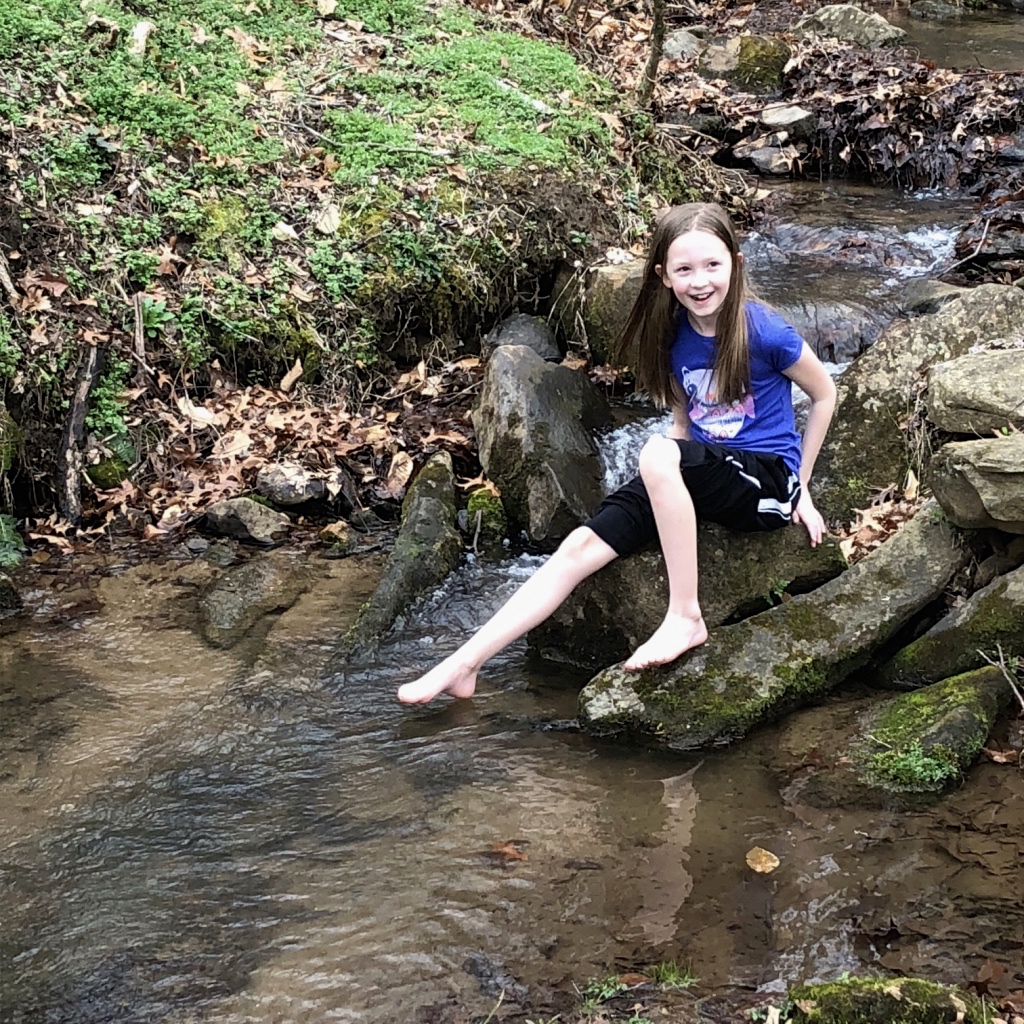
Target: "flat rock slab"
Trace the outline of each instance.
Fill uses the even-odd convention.
[[[900,651],[883,672],[885,683],[901,688],[921,687],[952,674],[960,673],[985,664],[981,651],[996,659],[999,645],[1006,655],[1024,655],[1024,566],[1000,577],[974,594],[961,606],[948,614],[927,632]]]
[[[375,644],[414,600],[432,592],[459,563],[463,542],[456,526],[454,476],[450,454],[442,452],[432,456],[412,481],[404,502],[401,528],[381,580],[353,626],[345,636],[338,657],[342,662]]]
[[[933,366],[928,374],[928,419],[942,430],[961,434],[988,435],[1003,428],[1024,428],[1024,397],[1021,392],[1022,366],[1024,351],[1017,349],[973,353]]]
[[[928,466],[928,478],[936,498],[953,523],[963,528],[993,528],[1014,534],[1024,534],[1024,432],[1015,432],[1008,435],[946,444],[933,457]]]
[[[222,535],[249,541],[266,546],[273,546],[285,538],[290,528],[290,519],[283,513],[269,508],[258,502],[246,497],[238,497],[214,503],[206,511],[206,523],[211,530]]]
[[[584,729],[598,735],[637,735],[676,750],[689,750],[733,741],[761,722],[821,697],[871,658],[872,654],[925,606],[936,599],[969,556],[931,502],[897,534],[846,573],[817,589],[743,622],[711,631],[708,642],[669,666],[630,674],[617,665],[596,675],[580,694],[579,718]]]
[[[648,638],[664,615],[668,600],[668,583],[661,551],[654,549],[619,559],[582,583],[551,617],[528,634],[529,645],[543,658],[595,671],[622,660]],[[836,542],[830,539],[813,549],[802,526],[759,534],[736,533],[714,524],[701,524],[698,533],[699,596],[706,623],[710,629],[738,616],[755,614],[780,601],[782,593],[807,591],[842,573],[847,564]]]
[[[307,579],[295,570],[295,565],[281,561],[273,561],[268,557],[257,557],[247,563],[230,568],[212,584],[200,598],[198,610],[200,630],[207,642],[218,648],[231,647],[245,636],[259,620],[270,614],[290,607],[307,587]]]

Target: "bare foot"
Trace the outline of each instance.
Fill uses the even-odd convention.
[[[699,616],[695,619],[670,612],[649,640],[642,644],[624,664],[624,668],[629,671],[638,671],[654,665],[666,664],[676,659],[689,649],[699,646],[707,640],[708,634],[703,618]]]
[[[426,703],[443,693],[458,698],[467,698],[472,696],[475,690],[477,669],[459,660],[453,655],[416,680],[400,687],[398,691],[398,698],[401,702],[411,704]]]

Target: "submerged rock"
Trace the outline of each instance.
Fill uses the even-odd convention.
[[[290,528],[290,521],[286,515],[246,497],[238,497],[214,503],[206,511],[206,523],[210,529],[222,535],[255,542],[262,545],[271,546],[283,540]]]
[[[869,660],[875,650],[939,595],[968,558],[947,523],[930,513],[936,507],[930,503],[897,534],[846,573],[816,589],[743,622],[713,630],[707,642],[671,665],[630,674],[617,665],[596,675],[580,694],[580,720],[586,730],[600,735],[637,734],[677,750],[695,749],[736,739],[760,722],[820,697]]]
[[[583,373],[548,363],[530,349],[520,346],[499,347],[489,360],[473,421],[478,440],[480,460],[490,479],[499,487],[507,514],[524,528],[532,541],[553,546],[587,517],[600,501],[602,494],[601,468],[592,431],[608,422],[610,414],[605,400]]]
[[[972,346],[1011,335],[1024,320],[1024,290],[1004,285],[982,285],[947,303],[938,313],[892,324],[875,345],[856,360],[840,378],[837,412],[815,468],[816,504],[828,521],[850,521],[853,509],[864,507],[873,491],[904,481],[913,445],[905,427],[913,417],[923,376],[929,366],[967,353]]]
[[[792,27],[793,34],[799,37],[815,36],[830,37],[852,42],[871,49],[898,43],[906,36],[905,31],[892,25],[879,14],[865,11],[851,4],[835,4],[825,6],[799,19]]]
[[[903,688],[918,687],[936,681],[944,676],[960,673],[984,664],[983,651],[991,657],[997,655],[997,645],[1001,645],[1006,653],[1024,654],[1024,566],[1000,577],[973,595],[960,607],[949,613],[927,632],[900,651],[882,673],[886,683]]]
[[[936,498],[952,522],[963,528],[995,528],[1009,533],[1024,534],[1024,432],[1015,432],[1005,436],[945,444],[935,455],[929,465],[929,479]]]
[[[992,1013],[974,996],[961,989],[912,978],[875,977],[869,978],[845,977],[837,981],[796,986],[789,990],[789,997],[794,1007],[791,1018],[792,1024],[914,1024],[946,1024],[955,1020],[965,1024],[988,1024]]]
[[[653,548],[616,561],[582,583],[552,616],[528,634],[529,645],[546,659],[594,670],[622,660],[652,633],[664,615],[668,599],[668,583],[661,551]],[[762,534],[736,533],[714,524],[702,524],[698,532],[699,596],[708,628],[720,625],[737,614],[753,614],[781,601],[782,593],[807,591],[833,578],[846,568],[846,562],[836,543],[829,539],[814,549],[809,545],[805,529],[795,527]]]
[[[404,501],[401,528],[380,582],[355,623],[344,638],[339,656],[343,659],[375,643],[415,599],[433,591],[458,564],[462,550],[462,540],[456,528],[454,476],[450,454],[442,452],[432,456],[412,481]]]
[[[928,376],[928,419],[941,429],[952,433],[986,435],[1008,427],[1024,428],[1024,401],[1021,394],[1020,377],[1023,354],[1021,350],[998,350],[969,354],[931,367]]]
[[[308,579],[302,574],[296,573],[292,564],[274,562],[265,557],[258,557],[244,564],[229,569],[210,586],[200,599],[198,609],[200,630],[204,638],[215,647],[226,648],[232,646],[245,636],[259,620],[274,612],[283,610],[291,606],[308,585]]]

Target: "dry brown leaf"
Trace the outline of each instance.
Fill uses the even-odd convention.
[[[338,231],[341,221],[341,216],[339,207],[335,204],[331,203],[324,208],[316,219],[314,225],[317,231],[325,235],[333,235]]]
[[[399,451],[394,455],[388,472],[385,489],[388,495],[397,500],[403,496],[414,467],[413,459],[407,452]]]
[[[760,847],[753,847],[746,855],[746,863],[753,870],[759,873],[770,873],[777,869],[781,863],[778,857],[772,853]]]

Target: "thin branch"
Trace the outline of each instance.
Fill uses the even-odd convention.
[[[1013,675],[1007,666],[1004,653],[1002,649],[1001,644],[997,643],[996,648],[998,655],[998,661],[993,659],[983,651],[979,649],[977,653],[991,666],[999,668],[1021,706],[1023,712],[1024,710],[1024,697]]]
[[[973,260],[979,253],[985,241],[992,218],[990,217],[986,219],[981,237],[973,252],[968,256],[958,261],[941,272],[945,275],[958,267]]]

